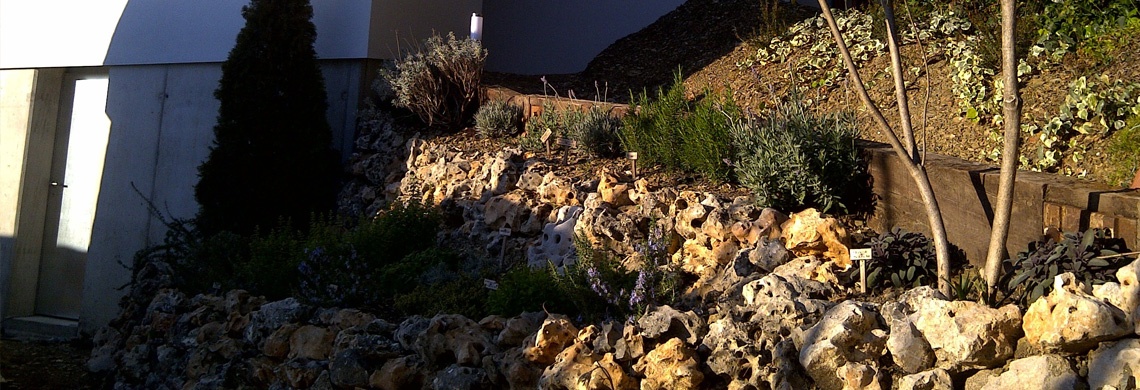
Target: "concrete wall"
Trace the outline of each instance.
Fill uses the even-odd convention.
[[[600,52],[618,39],[640,30],[683,3],[683,0],[640,0],[618,1],[593,0],[573,1],[529,0],[486,0],[483,5],[484,13],[484,44],[489,52],[486,69],[493,71],[526,74],[554,74],[579,72]]]
[[[145,202],[135,193],[132,184],[159,206],[167,218],[190,218],[198,211],[192,190],[197,181],[197,167],[208,155],[218,108],[213,92],[221,76],[220,64],[180,64],[173,65],[111,67],[108,112],[112,125],[102,184],[87,261],[87,276],[80,327],[81,332],[90,333],[117,316],[120,292],[113,290],[129,281],[130,271],[118,265],[120,261],[129,265],[135,252],[148,245],[161,242],[166,230],[164,225],[148,213]],[[363,61],[322,61],[330,106],[328,115],[334,134],[334,144],[347,154],[351,149]]]
[[[0,275],[11,275],[17,222],[17,207],[19,196],[20,183],[23,177],[24,150],[30,118],[30,110],[35,78],[35,70],[14,70],[12,71],[0,71]],[[7,292],[10,283],[8,277],[0,277],[0,292]],[[0,294],[0,318],[4,318],[4,310],[7,293]]]
[[[449,32],[454,32],[457,38],[463,38],[469,35],[471,14],[482,12],[483,0],[417,1],[401,1],[380,0],[373,1],[371,12],[370,41],[368,49],[368,58],[379,59],[388,59],[397,58],[400,53],[406,53],[415,48],[425,39],[436,33],[444,36]]]
[[[1015,256],[1031,242],[1042,238],[1044,229],[1051,226],[1066,231],[1084,230],[1093,227],[1112,228],[1116,236],[1125,240],[1129,248],[1140,248],[1140,234],[1137,230],[1137,222],[1140,217],[1140,191],[1115,188],[1058,175],[1019,170],[1015,186],[1010,230],[1007,243],[1007,257]],[[982,267],[987,253],[1000,172],[997,167],[936,154],[927,154],[928,175],[941,209],[949,241],[963,250],[972,264]],[[879,197],[874,215],[869,224],[876,231],[885,231],[895,226],[929,235],[928,221],[916,185],[888,145],[867,142],[865,146],[870,158],[870,168],[874,181],[874,192]]]
[[[71,0],[0,0],[0,65],[2,69],[213,62],[224,62],[244,22],[240,12],[249,0],[105,0],[93,1]],[[312,0],[317,36],[315,48],[321,59],[383,59],[395,52],[397,30],[402,44],[424,39],[434,31],[444,33],[454,31],[460,36],[466,36],[471,12],[481,12],[482,0],[451,1],[447,0]]]

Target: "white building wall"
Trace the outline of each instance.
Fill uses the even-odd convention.
[[[599,53],[618,39],[640,30],[683,3],[685,0],[631,0],[617,1],[595,0],[563,1],[541,0],[485,0],[483,4],[484,14],[484,44],[488,51],[487,70],[523,74],[555,74],[580,72]]]
[[[219,103],[213,95],[221,76],[220,63],[206,64],[179,64],[111,67],[107,113],[112,123],[101,188],[87,261],[80,330],[89,334],[118,315],[118,301],[124,292],[114,290],[130,281],[130,271],[118,264],[131,264],[135,252],[149,245],[161,243],[167,228],[148,212],[145,200],[136,193],[131,184],[151,200],[167,218],[189,218],[196,214],[198,206],[194,198],[193,189],[198,180],[197,168],[208,155]],[[342,150],[342,155],[351,152],[359,83],[364,61],[321,61],[330,105],[327,115],[334,134],[334,146]]]

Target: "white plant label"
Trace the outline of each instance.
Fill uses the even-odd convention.
[[[857,249],[849,249],[850,255],[850,260],[871,260],[872,256],[871,248],[861,248]]]
[[[484,284],[486,288],[492,290],[496,290],[499,288],[499,284],[495,281],[488,279],[484,279]]]
[[[503,236],[509,236],[512,234],[512,230],[509,228],[500,228],[498,231],[499,234]]]
[[[552,131],[548,128],[547,128],[541,137],[541,142],[545,143],[549,140],[552,135]]]
[[[628,152],[627,155],[627,159],[632,160],[637,160],[638,158],[638,152]]]

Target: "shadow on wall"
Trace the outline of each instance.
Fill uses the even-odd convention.
[[[598,53],[620,38],[638,31],[681,4],[685,0],[635,0],[623,1],[589,0],[569,2],[552,1],[488,0],[483,2],[484,28],[484,44],[489,53],[486,68],[491,71],[524,74],[562,74],[582,71]]]
[[[0,320],[7,317],[6,308],[9,297],[8,294],[12,272],[12,261],[14,253],[14,237],[6,236],[0,236]]]

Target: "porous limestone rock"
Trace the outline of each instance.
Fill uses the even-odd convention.
[[[1017,390],[1024,389],[1047,390],[1073,390],[1083,385],[1083,381],[1072,368],[1070,363],[1064,358],[1057,355],[1039,355],[1015,360],[1009,363],[1008,369],[999,374],[997,370],[982,371],[968,378],[965,385],[965,389],[976,390]]]
[[[696,354],[685,342],[677,338],[673,338],[659,345],[647,354],[633,366],[633,370],[644,377],[640,385],[640,389],[645,390],[655,389],[672,390],[694,390],[699,389],[704,377],[699,364],[695,358]]]
[[[372,373],[369,377],[369,384],[371,387],[383,390],[395,390],[411,388],[420,388],[425,379],[423,373],[423,362],[419,360],[417,356],[411,355],[388,360],[377,370]]]
[[[845,271],[851,268],[851,262],[848,251],[850,243],[850,238],[846,229],[836,218],[824,217],[815,209],[809,209],[793,214],[790,219],[781,225],[782,239],[787,249],[797,256],[818,256],[826,259],[830,266],[840,271]]]
[[[1064,273],[1054,278],[1054,290],[1049,294],[1034,301],[1029,307],[1024,317],[1023,327],[1026,339],[1029,344],[1047,351],[1084,352],[1096,346],[1099,342],[1116,339],[1133,332],[1123,311],[1102,299],[1089,295],[1087,287],[1078,281],[1072,273]]]
[[[1118,390],[1136,390],[1140,384],[1140,339],[1131,338],[1112,342],[1101,343],[1099,347],[1090,353],[1088,364],[1088,379],[1091,390],[1101,390],[1111,388]]]
[[[671,213],[675,216],[676,220],[674,228],[685,240],[693,240],[699,238],[705,238],[701,228],[711,208],[702,204],[697,193],[690,191],[682,191],[675,200],[671,209]]]
[[[312,325],[306,325],[300,327],[290,335],[289,350],[288,358],[300,358],[316,360],[327,360],[331,351],[335,338],[335,334],[325,328]]]
[[[835,375],[843,381],[843,390],[883,390],[883,386],[881,383],[881,374],[873,367],[865,364],[853,362],[849,362],[838,368]]]
[[[954,390],[952,379],[946,370],[939,368],[904,376],[899,381],[897,390]]]
[[[829,309],[821,320],[805,333],[799,356],[799,361],[813,379],[823,388],[838,389],[844,387],[845,379],[837,376],[837,369],[850,362],[865,364],[874,369],[875,361],[882,356],[888,338],[874,305],[852,301],[846,301]]]
[[[497,353],[497,347],[476,322],[461,315],[440,314],[432,318],[423,333],[417,336],[413,348],[428,365],[432,366],[439,362],[454,362],[460,365],[475,367],[482,363],[482,356]]]
[[[300,327],[296,324],[290,323],[282,326],[265,339],[262,351],[265,355],[276,358],[284,358],[289,352],[291,335]]]
[[[562,315],[550,315],[543,322],[535,338],[535,344],[526,350],[526,355],[529,360],[538,364],[547,365],[553,364],[559,353],[568,346],[573,344],[578,333],[578,329],[570,322],[568,318]]]
[[[543,177],[542,182],[538,187],[537,191],[539,198],[542,202],[550,204],[555,207],[579,205],[580,201],[576,192],[571,184],[567,180],[560,178],[552,172],[548,172]]]
[[[544,320],[545,314],[541,312],[527,312],[506,320],[502,329],[495,338],[496,344],[504,348],[522,346],[524,342],[529,336],[533,335],[538,331]]]
[[[438,372],[431,382],[431,390],[479,390],[493,388],[486,373],[481,369],[453,364]]]
[[[1117,270],[1115,274],[1117,282],[1110,282],[1094,287],[1093,295],[1110,303],[1123,311],[1128,324],[1132,327],[1135,334],[1140,335],[1140,280],[1140,258]]]
[[[529,248],[527,253],[528,265],[532,268],[544,268],[551,264],[558,268],[567,265],[573,264],[576,259],[576,254],[574,244],[574,229],[582,212],[582,206],[564,206],[558,210],[557,222],[546,224],[542,231],[541,242]]]
[[[692,311],[681,312],[667,305],[655,307],[639,319],[638,323],[642,336],[649,339],[662,340],[676,338],[681,340],[690,345],[696,345],[706,332],[704,319]]]
[[[935,353],[937,367],[953,372],[968,369],[988,368],[1000,365],[1013,356],[1018,338],[1022,335],[1020,310],[1014,304],[995,309],[973,301],[950,301],[941,299],[940,294],[921,294],[930,288],[912,290],[911,298],[903,297],[912,312],[908,317]]]
[[[600,172],[597,191],[602,201],[608,203],[612,206],[618,208],[635,204],[630,197],[630,193],[633,189],[629,183],[623,183],[617,175],[611,173],[603,168]]]
[[[484,222],[493,229],[508,228],[519,231],[530,216],[530,210],[527,206],[526,201],[522,192],[512,192],[490,198],[485,205]]]
[[[890,332],[887,347],[891,354],[894,363],[905,372],[913,374],[933,367],[936,359],[933,351],[928,343],[910,320],[907,318],[900,321],[896,321],[890,324]]]
[[[637,381],[625,373],[623,369],[614,360],[612,354],[599,355],[592,352],[586,344],[578,342],[560,352],[555,360],[554,364],[546,368],[538,382],[538,388],[553,390],[632,390],[637,388]]]

